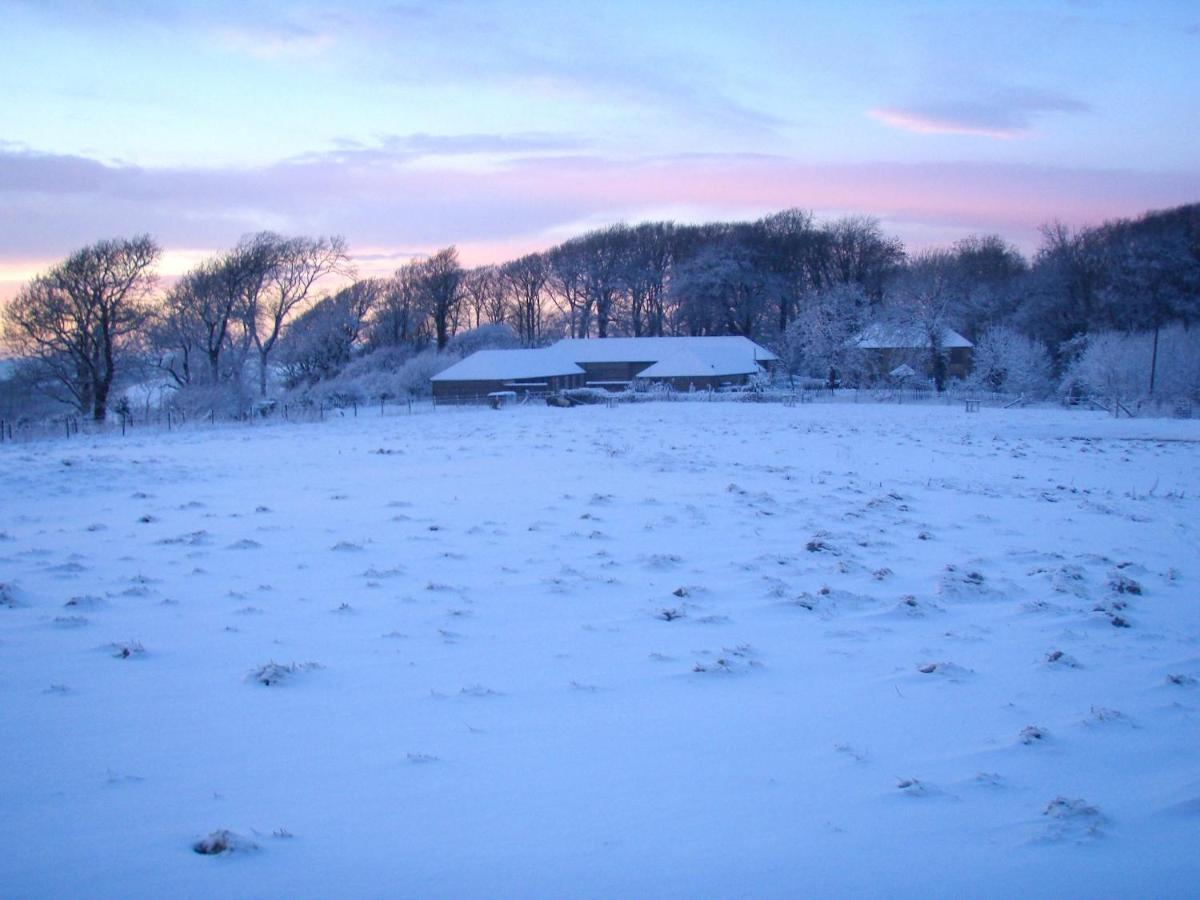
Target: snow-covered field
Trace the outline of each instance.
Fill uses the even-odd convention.
[[[0,822],[0,896],[417,896],[796,896],[853,892],[894,896],[1196,896],[1200,869],[1200,422],[1110,420],[1101,414],[1052,410],[963,412],[959,406],[648,404],[635,407],[442,411],[430,416],[345,419],[310,425],[234,426],[0,447]],[[227,828],[234,852],[200,856],[192,845]]]

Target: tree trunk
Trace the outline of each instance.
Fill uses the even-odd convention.
[[[265,398],[267,394],[267,373],[268,369],[267,365],[268,357],[268,353],[260,351],[259,381],[260,391],[260,396]]]
[[[1156,323],[1154,333],[1149,387],[1149,394],[1152,399],[1155,389],[1157,360],[1159,339],[1160,326]]]
[[[439,352],[444,349],[448,341],[447,330],[447,322],[445,314],[437,314],[435,317],[436,335],[437,349]]]
[[[98,381],[95,386],[93,400],[93,421],[100,423],[106,422],[107,414],[107,402],[110,386],[106,381]]]

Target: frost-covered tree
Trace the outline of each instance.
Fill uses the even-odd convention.
[[[289,386],[330,378],[350,362],[363,334],[367,318],[385,291],[385,283],[379,279],[367,279],[355,282],[309,308],[292,322],[280,343],[280,359]]]
[[[1091,333],[1086,337],[1082,351],[1070,367],[1064,380],[1064,387],[1070,390],[1077,387],[1100,398],[1107,403],[1115,404],[1132,402],[1144,394],[1146,387],[1145,373],[1149,364],[1151,347],[1148,340],[1137,340],[1125,333],[1111,331]]]
[[[677,266],[671,284],[671,290],[676,298],[682,330],[690,335],[730,335],[757,336],[769,317],[780,288],[780,277],[765,265],[754,242],[751,226],[723,229],[707,237],[694,252]]]
[[[894,330],[900,333],[916,333],[922,337],[929,371],[939,392],[944,391],[948,370],[948,363],[943,340],[946,328],[950,326],[953,303],[956,297],[954,285],[955,259],[951,250],[926,250],[912,257],[892,282],[887,306],[881,318]]]
[[[802,374],[824,378],[830,387],[836,386],[847,372],[859,368],[861,354],[853,343],[853,337],[861,331],[869,301],[862,287],[854,283],[840,283],[806,296],[783,335],[780,355],[791,374]]]
[[[1107,401],[1112,400],[1128,403],[1150,398],[1200,400],[1200,329],[1176,325],[1160,330],[1157,339],[1153,331],[1130,333],[1114,331],[1092,333],[1076,342],[1082,346],[1063,379],[1065,390],[1077,389],[1094,394]],[[1150,395],[1146,374],[1156,353],[1158,357],[1159,380],[1154,395]]]
[[[974,366],[970,382],[988,391],[1024,394],[1032,399],[1048,396],[1053,387],[1051,358],[1046,346],[1006,326],[994,326],[980,336],[975,346]]]

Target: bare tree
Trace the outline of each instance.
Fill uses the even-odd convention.
[[[833,223],[825,228],[828,238],[828,269],[824,282],[858,283],[874,303],[882,302],[885,283],[904,261],[905,253],[902,243],[897,239],[885,236],[878,221],[870,217],[852,216]]]
[[[401,267],[384,284],[370,328],[368,343],[375,347],[398,347],[411,344],[418,349],[427,342],[429,335],[428,329],[429,315],[426,296],[422,283],[419,261],[413,260]]]
[[[645,223],[627,232],[621,274],[629,304],[629,329],[633,336],[662,336],[666,329],[668,286],[671,268],[673,263],[672,226],[668,223]]]
[[[539,254],[530,254],[503,265],[501,273],[508,286],[515,312],[516,329],[525,346],[535,346],[541,341],[543,329],[543,317],[542,300],[549,273],[549,269],[545,257]]]
[[[306,301],[315,283],[329,274],[350,274],[349,258],[344,240],[340,237],[311,238],[305,237],[285,238],[269,233],[261,233],[243,244],[244,249],[262,264],[250,281],[245,297],[244,320],[259,359],[259,387],[261,396],[266,396],[270,356],[291,313]]]
[[[462,299],[461,286],[464,273],[459,261],[456,248],[452,246],[441,250],[417,264],[422,288],[427,298],[427,307],[433,320],[437,351],[443,350],[452,332],[452,324]]]
[[[160,247],[148,235],[129,239],[104,240],[78,251],[24,288],[4,310],[5,336],[18,353],[36,360],[46,373],[67,392],[68,401],[97,421],[105,421],[110,390],[127,353],[144,332],[150,313],[150,300],[156,281],[152,268],[160,256]]]
[[[778,278],[776,327],[780,333],[785,332],[805,297],[824,288],[831,273],[833,231],[816,227],[812,213],[793,208],[771,215],[755,223],[765,263]]]
[[[613,321],[617,303],[622,287],[622,271],[624,236],[628,229],[624,226],[618,225],[592,232],[578,239],[577,246],[581,262],[582,288],[584,301],[578,336],[586,337],[590,330],[590,318],[594,316],[597,338],[608,337],[610,325]]]
[[[569,336],[573,338],[586,337],[589,328],[588,299],[584,284],[584,254],[580,241],[569,241],[554,248],[546,254],[548,269],[547,291],[555,306],[566,319]]]
[[[202,263],[183,276],[166,295],[156,330],[157,343],[170,352],[159,362],[180,385],[190,383],[195,375],[191,361],[192,354],[204,357],[208,382],[214,384],[222,380],[221,355],[228,348],[240,349],[242,341],[235,341],[234,328],[245,325],[238,317],[262,291],[274,258],[273,242],[260,235],[243,241],[233,251]],[[251,334],[247,331],[242,337],[248,340]]]
[[[478,328],[484,324],[496,324],[504,321],[504,307],[499,272],[496,266],[489,265],[478,267],[465,272],[461,284],[463,302],[469,310],[473,318],[472,328]]]

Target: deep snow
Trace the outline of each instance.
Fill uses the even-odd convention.
[[[0,447],[0,718],[0,817],[4,824],[0,893],[5,896],[781,896],[855,892],[894,896],[1193,895],[1200,880],[1200,531],[1200,424],[1049,410],[963,412],[956,406],[682,404],[440,411],[434,415],[334,420],[312,425],[233,426]],[[192,845],[226,828],[234,852],[199,855]]]

